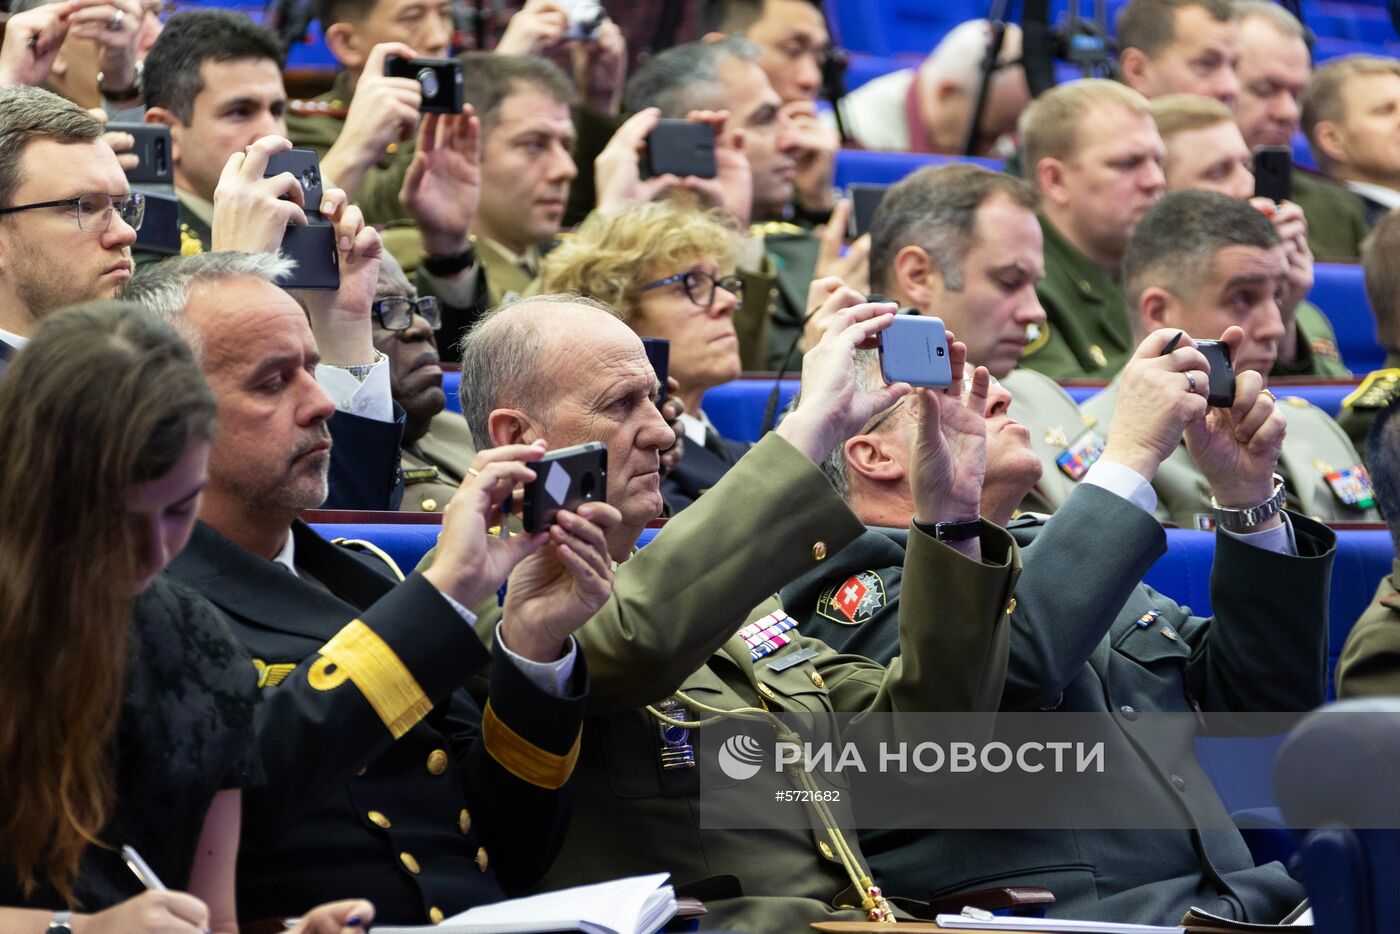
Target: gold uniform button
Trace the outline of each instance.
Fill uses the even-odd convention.
[[[433,925],[441,924],[445,917],[443,912],[438,907],[434,906],[429,909],[428,916]]]
[[[1012,597],[1009,601],[1005,611],[1007,615],[1012,614],[1016,608],[1017,604],[1016,598]]]
[[[815,561],[824,561],[828,554],[827,545],[823,542],[818,540],[812,547],[812,555]]]
[[[824,841],[819,841],[819,848],[823,857],[829,860],[834,860],[834,854],[830,846]]]
[[[439,749],[431,751],[427,761],[427,769],[429,773],[435,776],[442,775],[446,770],[448,763],[448,757],[446,751]]]
[[[814,685],[819,688],[824,687],[824,680],[820,674],[815,671],[811,673],[811,680]]]
[[[758,685],[759,692],[766,698],[772,700],[776,700],[777,696],[771,687],[764,683],[760,682]]]
[[[424,498],[421,503],[422,509],[428,512],[433,512],[437,510],[438,504],[436,500],[432,498]]]
[[[476,864],[480,872],[486,872],[489,865],[489,858],[485,847],[479,847],[476,854],[475,859]]]
[[[402,864],[409,872],[416,875],[420,873],[420,866],[416,859],[408,852],[401,852],[399,857]]]
[[[471,818],[467,809],[463,808],[459,813],[459,828],[463,834],[467,834],[471,826]]]
[[[370,810],[367,814],[368,819],[377,826],[383,829],[389,829],[392,825],[391,821],[381,812],[374,810]]]

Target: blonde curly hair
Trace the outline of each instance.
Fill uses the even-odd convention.
[[[648,282],[678,273],[697,260],[713,258],[718,262],[722,275],[732,271],[739,251],[739,237],[731,224],[720,213],[695,210],[671,201],[657,201],[614,214],[591,213],[574,233],[547,255],[542,273],[541,292],[576,292],[593,297],[613,307],[624,322],[631,319],[640,288]]]

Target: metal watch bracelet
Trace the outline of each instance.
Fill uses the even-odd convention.
[[[1238,531],[1259,525],[1281,512],[1286,498],[1285,480],[1276,472],[1273,476],[1274,490],[1270,497],[1262,503],[1255,506],[1243,509],[1220,506],[1212,495],[1211,502],[1217,525],[1231,531]]]

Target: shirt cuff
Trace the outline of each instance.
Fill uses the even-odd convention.
[[[394,422],[390,381],[389,362],[387,357],[382,357],[370,369],[363,381],[344,368],[322,364],[316,366],[316,380],[336,404],[337,410],[382,422]]]
[[[459,278],[439,277],[429,272],[420,265],[418,270],[431,293],[448,305],[458,308],[468,308],[476,306],[481,276],[481,266],[479,260],[465,271]]]
[[[1157,496],[1149,481],[1135,470],[1119,463],[1100,460],[1091,466],[1081,482],[1088,484],[1092,484],[1121,497],[1150,515],[1155,515],[1157,504]]]
[[[1296,537],[1290,519],[1286,513],[1281,513],[1282,524],[1273,528],[1245,533],[1232,531],[1217,525],[1217,533],[1228,535],[1246,544],[1266,550],[1286,555],[1297,555]]]
[[[567,687],[572,677],[577,655],[577,644],[573,637],[569,637],[569,647],[564,656],[556,661],[543,663],[524,658],[510,649],[503,637],[498,623],[496,636],[501,648],[520,671],[536,686],[545,693],[555,697],[564,697],[567,692]]]

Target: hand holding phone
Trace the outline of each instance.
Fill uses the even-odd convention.
[[[643,175],[649,178],[667,174],[683,177],[715,178],[717,170],[715,156],[715,133],[710,125],[689,120],[661,118],[647,137],[642,165]]]
[[[452,59],[438,59],[422,58],[408,59],[394,55],[384,57],[385,76],[412,79],[419,84],[421,92],[420,113],[460,114],[464,104],[464,73],[461,63]]]
[[[264,174],[268,179],[288,172],[297,180],[303,192],[307,226],[290,225],[286,228],[281,245],[282,252],[297,263],[290,277],[283,284],[285,288],[334,291],[340,288],[339,258],[334,227],[319,211],[324,197],[324,184],[320,173],[319,158],[313,149],[294,149],[270,155]]]
[[[560,508],[573,511],[584,502],[592,501],[607,502],[607,446],[600,441],[550,451],[531,465],[537,478],[524,486],[522,517],[524,531],[531,533],[548,530]]]
[[[137,157],[138,163],[135,168],[126,170],[128,181],[134,184],[173,184],[173,164],[171,160],[171,136],[169,127],[162,124],[134,123],[118,123],[108,123],[105,131],[125,133],[133,138],[134,144],[130,152]]]
[[[1255,196],[1268,198],[1276,203],[1291,200],[1292,190],[1292,153],[1288,147],[1278,146],[1261,146],[1254,151]]]
[[[902,309],[887,328],[879,333],[879,352],[882,376],[887,383],[903,382],[917,387],[945,388],[952,384],[952,375],[946,328],[941,318],[921,316],[913,309]]]

